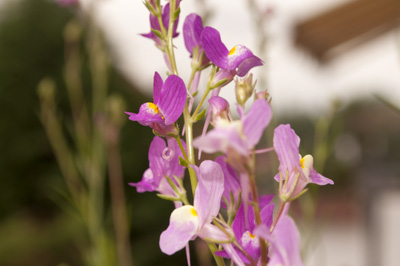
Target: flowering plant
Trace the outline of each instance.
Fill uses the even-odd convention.
[[[169,72],[164,82],[160,74],[155,72],[153,86],[153,102],[144,103],[137,113],[126,112],[131,120],[152,128],[155,135],[149,150],[149,168],[139,183],[130,183],[138,192],[157,191],[162,199],[173,201],[175,208],[171,214],[168,228],[161,233],[159,245],[162,252],[171,255],[186,247],[188,263],[190,265],[189,241],[200,238],[206,241],[218,265],[225,265],[224,258],[238,265],[303,266],[299,250],[300,235],[293,220],[288,214],[289,203],[306,192],[308,182],[320,185],[333,184],[333,181],[315,172],[312,155],[299,156],[300,139],[289,125],[280,125],[274,130],[273,147],[256,151],[256,147],[271,119],[272,112],[267,91],[255,91],[252,74],[248,74],[252,68],[262,65],[263,61],[243,45],[236,45],[230,50],[224,45],[217,29],[204,27],[201,17],[196,14],[190,14],[184,20],[183,37],[192,70],[189,80],[185,83],[179,75],[174,53],[173,39],[178,36],[177,27],[180,11],[180,1],[171,0],[164,7],[159,1],[149,0],[144,3],[150,12],[150,32],[142,35],[153,40],[164,56]],[[275,179],[279,184],[278,196],[279,202],[277,208],[272,201],[274,195],[258,195],[255,177],[255,158],[258,153],[276,151],[280,163]],[[220,90],[235,79],[236,105],[239,119],[232,118],[229,101],[219,96]],[[195,149],[206,153],[223,153],[217,159],[196,162]],[[194,200],[189,199],[182,181],[187,168]],[[193,133],[193,124],[205,118],[206,120],[202,135],[195,137]],[[199,80],[206,69],[210,69],[206,89],[199,88]],[[244,104],[251,99],[253,94],[255,98],[247,112]],[[183,115],[184,125],[180,127],[177,121]],[[210,94],[208,107],[204,104]],[[181,140],[180,134],[185,135],[185,141]],[[199,97],[199,102],[195,104],[195,97]]]

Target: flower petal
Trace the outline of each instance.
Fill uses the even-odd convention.
[[[201,34],[201,42],[205,52],[207,56],[214,64],[223,69],[229,69],[229,62],[227,57],[229,53],[229,51],[226,47],[222,42],[219,32],[215,29],[211,27],[205,27]]]
[[[223,195],[230,204],[230,193],[232,193],[234,197],[235,203],[235,204],[238,202],[240,193],[240,185],[238,176],[236,172],[225,160],[226,157],[222,156],[218,156],[215,160],[220,166],[224,174],[224,190]],[[221,201],[223,208],[227,208],[224,201]]]
[[[186,18],[184,22],[183,29],[183,34],[185,46],[188,51],[192,56],[193,54],[193,49],[197,46],[202,47],[201,45],[201,41],[200,37],[203,30],[203,25],[202,20],[200,16],[194,13],[190,13]]]
[[[236,45],[231,51],[228,56],[229,65],[229,69],[234,70],[240,66],[245,59],[250,59],[249,63],[245,63],[242,67],[241,73],[243,73],[242,77],[243,76],[247,73],[249,69],[255,66],[260,63],[261,63],[262,66],[262,60],[255,56],[253,54],[248,48],[242,45]],[[244,73],[244,71],[247,70],[245,73]]]
[[[324,185],[329,184],[333,185],[334,184],[333,180],[330,179],[320,174],[312,167],[310,172],[310,176],[311,182],[320,185]]]
[[[218,214],[220,207],[220,203],[222,194],[224,190],[224,176],[221,167],[217,163],[207,160],[202,162],[199,168],[195,167],[193,168],[197,171],[198,183],[195,194],[194,202],[194,206],[198,214],[199,220],[199,227],[202,228],[205,224],[210,223],[213,218]]]
[[[276,239],[278,247],[274,251],[270,259],[269,265],[273,266],[276,265],[291,265],[302,266],[303,264],[300,255],[300,235],[296,226],[293,220],[289,216],[285,215],[279,219],[277,224],[273,233]],[[288,263],[284,264],[282,258],[286,258]],[[282,254],[274,254],[278,252]]]
[[[163,151],[166,147],[165,141],[161,138],[161,137],[155,136],[152,141],[149,148],[148,158],[149,160],[149,165],[152,170],[154,176],[155,176],[159,183],[160,179],[165,175],[165,166],[166,162],[164,158],[162,156]]]
[[[171,177],[174,175],[178,177],[182,177],[184,173],[185,167],[181,166],[179,162],[179,156],[183,158],[184,157],[180,148],[176,140],[171,138],[167,138],[168,146],[169,152],[171,153],[169,158],[163,158],[168,162],[167,166],[166,173],[167,176]],[[186,152],[186,144],[182,139],[181,141],[183,146]]]
[[[206,238],[221,241],[229,241],[229,237],[218,227],[214,225],[210,224],[205,224],[204,226],[198,234],[198,236],[202,238]]]
[[[133,121],[137,121],[139,123],[144,126],[148,126],[152,127],[153,123],[160,123],[164,124],[164,122],[160,115],[153,109],[154,108],[149,107],[155,104],[147,102],[141,105],[140,109],[138,114],[133,113],[129,112],[124,112],[129,115],[129,119]]]
[[[264,224],[269,228],[271,227],[273,220],[273,218],[274,204],[269,204],[262,208],[262,210],[260,212],[261,219],[263,224]]]
[[[238,266],[245,266],[245,263],[244,263],[239,255],[240,255],[233,246],[232,244],[222,244],[223,247],[226,252],[234,263]]]
[[[175,75],[171,75],[166,79],[161,92],[159,100],[157,104],[161,112],[164,116],[166,125],[170,125],[174,123],[178,119],[182,113],[186,102],[186,88],[184,83],[182,79]]]
[[[237,69],[237,75],[241,77],[245,76],[248,72],[248,71],[254,67],[263,65],[264,63],[261,59],[256,56],[253,55],[243,60],[239,65]]]
[[[262,99],[257,99],[253,104],[251,108],[247,114],[243,118],[243,133],[247,136],[248,148],[251,149],[258,143],[266,127],[269,123],[271,119],[272,115],[271,107],[267,101]]]
[[[152,192],[156,190],[158,186],[154,180],[154,176],[152,171],[151,169],[147,169],[144,173],[141,181],[137,183],[127,183],[131,186],[136,187],[137,192],[139,193],[148,192]]]
[[[185,205],[174,210],[171,214],[170,219],[170,223],[167,229],[160,234],[160,239],[159,243],[161,251],[166,254],[171,255],[185,247],[189,240],[190,240],[197,234],[198,224],[198,218],[194,209],[192,205]]]
[[[153,100],[156,105],[157,105],[159,101],[160,95],[163,85],[163,81],[161,77],[158,72],[155,72],[153,80]]]
[[[197,138],[193,141],[193,146],[202,150],[207,153],[213,153],[219,151],[226,153],[231,149],[234,150],[231,152],[237,152],[242,155],[248,156],[247,144],[245,139],[241,132],[241,125],[237,123],[229,123],[231,124],[218,125],[212,130],[208,132],[205,136],[201,136]]]
[[[280,125],[274,130],[273,145],[276,153],[280,162],[279,169],[282,175],[286,175],[287,170],[289,173],[296,169],[300,170],[301,169],[299,157],[299,150],[300,138],[296,134],[289,124],[285,125]]]

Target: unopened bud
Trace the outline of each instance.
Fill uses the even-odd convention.
[[[271,101],[270,95],[266,89],[265,91],[261,91],[256,93],[255,96],[256,99],[261,99],[265,100],[269,102]]]
[[[256,83],[255,81],[253,84],[253,76],[251,73],[250,75],[246,75],[244,78],[240,79],[239,78],[235,79],[235,87],[236,99],[239,105],[244,106],[246,101],[250,98],[254,90]]]
[[[220,119],[229,120],[229,103],[223,98],[218,96],[214,96],[209,99],[209,103],[212,113],[212,117],[213,115],[212,121],[214,121],[214,123],[216,119]]]

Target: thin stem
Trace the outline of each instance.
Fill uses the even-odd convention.
[[[198,69],[197,67],[192,67],[192,69],[190,77],[187,88],[187,92],[189,97],[193,97],[191,93],[191,89],[190,91],[194,77]]]
[[[276,226],[276,225],[278,222],[283,212],[284,208],[286,204],[286,202],[282,201],[281,200],[276,214],[270,229],[271,234],[272,233]]]
[[[167,47],[167,54],[169,54],[170,62],[169,61],[173,74],[178,75],[178,72],[174,53],[173,40],[173,36],[175,17],[174,19],[176,7],[176,0],[170,0],[170,13],[168,30]]]
[[[208,95],[212,88],[211,84],[214,77],[216,71],[216,67],[214,65],[212,71],[212,72],[208,82],[206,90],[198,105],[192,115],[192,117],[196,117],[197,113],[201,110],[200,109]]]
[[[184,117],[186,136],[187,154],[187,159],[190,165],[191,164],[195,164],[194,152],[193,143],[193,125],[192,120],[189,113],[188,107],[188,103],[186,102],[183,113]],[[197,185],[197,177],[195,172],[193,168],[189,167],[188,168],[188,169],[190,177],[191,185],[193,196],[194,196]]]
[[[254,170],[255,162],[255,157],[253,153],[251,160],[251,164],[248,169],[250,186],[253,202],[254,214],[255,212],[255,218],[257,226],[262,224],[258,199],[257,186],[256,186]],[[266,266],[267,258],[267,247],[265,242],[263,238],[260,238],[259,241],[260,242],[261,260],[262,266]]]
[[[183,155],[185,160],[188,161],[188,157],[184,148],[181,140],[179,136],[177,136],[176,139],[177,142]]]
[[[272,148],[269,148],[257,150],[254,151],[255,154],[260,154],[270,152],[274,150],[274,147],[270,147]]]

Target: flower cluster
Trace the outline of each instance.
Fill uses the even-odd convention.
[[[315,171],[312,155],[300,156],[299,151],[300,139],[289,125],[280,125],[274,130],[273,147],[255,150],[270,122],[272,114],[267,91],[256,92],[252,74],[247,74],[252,68],[263,65],[263,61],[242,45],[237,45],[229,50],[221,40],[220,33],[214,28],[204,27],[201,17],[196,14],[190,14],[184,19],[183,32],[184,44],[191,59],[192,74],[186,84],[179,75],[173,51],[175,47],[172,41],[176,36],[180,8],[179,1],[171,0],[163,7],[159,1],[146,1],[145,5],[150,12],[150,32],[142,36],[152,39],[164,54],[170,72],[164,83],[161,76],[155,71],[153,86],[153,101],[141,105],[138,113],[126,112],[131,120],[152,128],[155,136],[148,151],[149,167],[139,183],[130,183],[138,192],[157,191],[161,198],[173,201],[175,208],[171,214],[168,228],[160,236],[160,250],[169,255],[189,246],[189,241],[199,238],[205,240],[214,254],[217,265],[224,265],[224,257],[237,265],[303,266],[299,251],[300,236],[293,219],[288,215],[289,203],[306,192],[308,183],[324,185],[334,182]],[[280,164],[275,179],[279,185],[277,204],[273,202],[274,195],[258,195],[255,179],[255,157],[257,153],[275,151]],[[229,101],[219,96],[219,91],[231,82],[236,77],[235,91],[238,101],[236,105],[239,118],[232,118]],[[205,160],[196,163],[194,148],[209,154],[223,154],[214,160]],[[188,199],[183,181],[186,168],[190,179],[193,200]],[[202,135],[195,137],[193,133],[193,124],[206,117]],[[209,74],[207,86],[203,89],[198,87],[201,73]],[[180,127],[177,121],[183,115],[184,125]],[[247,111],[244,104],[250,100],[255,95]],[[194,97],[199,97],[199,103],[195,105]],[[180,138],[181,132],[185,137],[185,141]]]

